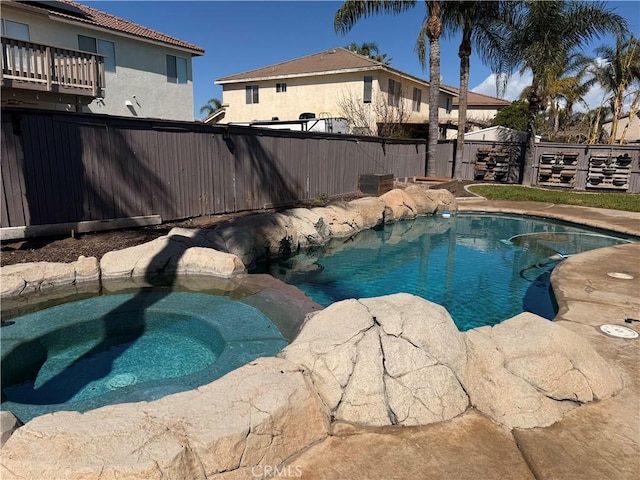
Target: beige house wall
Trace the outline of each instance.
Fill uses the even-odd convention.
[[[476,131],[482,129],[482,126],[474,125],[474,122],[484,124],[491,121],[499,111],[497,107],[487,106],[467,106],[467,132]],[[452,123],[454,126],[458,124],[458,106],[456,105],[450,110],[440,108],[440,123]],[[447,129],[445,138],[449,140],[457,138],[457,127]]]
[[[409,115],[408,123],[424,123],[428,121],[429,109],[429,86],[402,76],[379,71],[362,71],[324,75],[313,75],[302,77],[276,79],[224,84],[222,101],[225,106],[224,123],[263,121],[276,117],[280,120],[291,120],[298,119],[301,113],[309,112],[319,116],[341,117],[346,115],[341,107],[346,99],[351,99],[364,110],[369,110],[371,115],[370,130],[377,131],[376,122],[382,118],[375,118],[375,102],[388,102],[388,83],[389,77],[400,82],[404,107]],[[364,76],[372,75],[372,103],[366,104],[362,101],[364,92]],[[247,104],[245,86],[259,86],[259,102],[255,104]],[[412,111],[413,95],[413,88],[418,88],[422,91],[419,112]],[[276,83],[286,83],[286,92],[276,92]],[[445,103],[442,99],[441,114],[445,111]]]
[[[619,141],[622,137],[622,135],[626,127],[625,137],[624,135],[625,142],[635,142],[640,141],[640,118],[636,116],[631,117],[631,122],[628,115],[625,117],[620,119],[618,124],[616,137],[616,141]],[[603,123],[603,129],[611,136],[612,122]]]
[[[78,50],[78,35],[83,35],[113,42],[115,46],[116,72],[106,72],[106,86],[103,98],[94,100],[83,111],[113,115],[190,121],[194,121],[193,106],[192,57],[189,52],[112,33],[106,30],[92,28],[64,22],[50,20],[46,16],[34,15],[21,11],[12,10],[3,4],[2,18],[28,24],[31,42],[74,50]],[[187,62],[187,84],[168,83],[166,72],[166,54],[184,58]],[[76,105],[64,101],[70,101],[69,97],[59,96],[56,100],[59,104],[27,105],[74,111]],[[22,91],[20,96],[28,101],[38,103],[39,97],[36,92]],[[131,106],[124,105],[126,101],[131,102]]]

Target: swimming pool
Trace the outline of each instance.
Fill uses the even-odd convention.
[[[59,410],[74,410],[82,412],[109,404],[157,399],[169,394],[192,389],[211,382],[225,374],[261,356],[273,356],[288,344],[274,324],[258,310],[246,304],[220,296],[164,290],[101,296],[68,303],[19,317],[2,327],[2,410],[9,410],[24,422],[36,416]]]
[[[460,331],[486,325],[493,325],[524,311],[531,311],[547,318],[555,317],[556,308],[549,282],[551,269],[565,257],[584,251],[629,242],[629,238],[576,226],[563,222],[524,216],[477,214],[458,214],[450,217],[430,216],[385,225],[381,228],[362,232],[351,238],[332,241],[324,247],[262,265],[258,268],[301,289],[315,301],[324,306],[348,298],[372,297],[402,292],[412,293],[442,305],[450,312]]]

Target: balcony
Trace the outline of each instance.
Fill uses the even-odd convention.
[[[7,87],[17,89],[68,94],[86,97],[96,97],[103,96],[103,89],[105,85],[105,73],[103,56],[96,54],[55,47],[2,37],[2,69],[0,78],[2,87]]]

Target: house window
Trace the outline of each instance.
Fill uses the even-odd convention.
[[[169,83],[186,84],[187,82],[187,60],[184,58],[171,55],[166,55],[167,71],[167,80]]]
[[[287,84],[285,83],[276,83],[276,92],[279,93],[285,93],[287,90]],[[253,103],[258,103],[257,101]]]
[[[246,104],[255,104],[259,103],[259,87],[256,85],[252,86],[247,86],[245,87],[246,95]]]
[[[420,112],[421,98],[421,89],[413,87],[413,99],[412,110],[415,112]]]
[[[451,113],[452,107],[452,99],[451,97],[447,97],[446,100],[446,106],[445,104],[446,111],[447,113]]]
[[[389,106],[398,107],[399,105],[401,87],[401,83],[396,81],[392,79],[389,79],[388,84],[389,89],[388,90],[388,102]]]
[[[105,70],[111,72],[116,72],[115,45],[113,42],[82,35],[78,35],[78,45],[80,50],[99,54],[105,56],[104,60]]]
[[[372,99],[372,85],[373,77],[371,76],[364,76],[364,86],[363,99],[363,103],[371,103]]]
[[[14,39],[26,41],[29,41],[30,37],[29,30],[29,26],[26,24],[9,20],[2,20],[2,36],[5,36]]]

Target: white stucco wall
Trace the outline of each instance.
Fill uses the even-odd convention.
[[[46,17],[10,9],[3,4],[2,18],[29,24],[30,42],[78,50],[78,34],[114,42],[115,46],[116,73],[106,72],[106,82],[105,95],[102,100],[95,100],[83,109],[96,113],[133,117],[155,118],[190,121],[194,121],[193,106],[192,62],[190,53],[163,45],[150,43],[104,31],[81,26],[75,24],[51,20]],[[167,83],[166,68],[166,54],[185,58],[187,62],[187,84]],[[127,100],[133,104],[130,108],[124,104]]]
[[[224,123],[270,120],[274,117],[284,120],[298,119],[301,113],[306,112],[335,117],[345,116],[340,106],[345,98],[352,98],[366,109],[371,105],[362,103],[364,88],[364,76],[369,75],[373,76],[372,91],[372,103],[381,97],[387,99],[388,80],[390,77],[400,82],[407,107],[410,114],[409,123],[423,123],[427,121],[429,112],[428,101],[429,94],[427,86],[402,77],[390,75],[385,72],[371,71],[327,75],[322,75],[227,84],[223,85],[223,103],[225,107]],[[245,89],[247,85],[257,85],[259,89],[259,104],[247,104]],[[420,112],[412,112],[413,87],[422,89]],[[287,92],[276,92],[276,83],[287,83]],[[375,125],[371,125],[372,131],[376,129]]]

